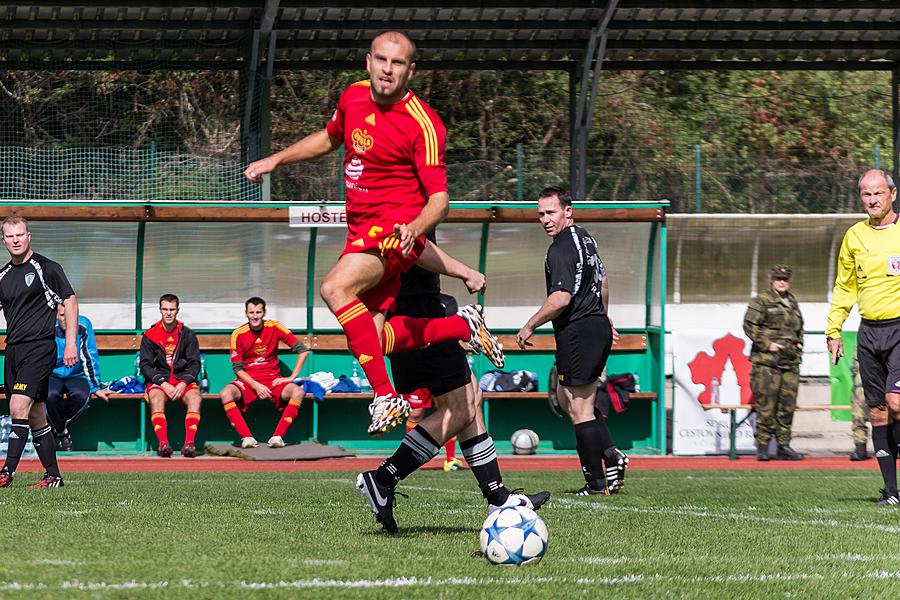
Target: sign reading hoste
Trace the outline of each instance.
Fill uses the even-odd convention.
[[[318,206],[289,206],[289,223],[290,227],[346,227],[347,221],[346,209],[344,205],[322,205]]]

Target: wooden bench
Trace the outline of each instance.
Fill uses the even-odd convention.
[[[720,410],[724,413],[728,411],[730,420],[729,439],[729,460],[737,460],[736,441],[736,434],[737,430],[756,410],[756,404],[740,405],[700,404],[705,410]],[[795,407],[795,411],[818,411],[822,410],[837,411],[853,410],[851,405],[805,405]],[[740,410],[749,410],[748,414],[738,422],[736,412]]]
[[[494,401],[517,400],[547,400],[547,392],[483,392],[484,402],[482,407],[486,423],[489,417],[490,402]],[[140,401],[140,436],[137,447],[145,447],[147,439],[146,423],[147,415],[147,404],[144,400],[144,394],[124,393],[115,393],[110,395],[109,401],[124,400]],[[332,393],[325,396],[325,400],[371,400],[371,393]],[[317,402],[312,405],[311,439],[318,440],[319,424],[319,407]],[[653,392],[636,392],[629,395],[631,399],[657,401],[657,394]],[[202,393],[202,398],[206,401],[220,401],[219,393]]]
[[[95,335],[99,351],[139,351],[142,337],[138,334],[126,333],[99,333]],[[346,337],[341,333],[329,334],[298,335],[299,339],[305,343],[314,351],[347,351]],[[498,337],[506,352],[555,352],[555,341],[553,335],[536,335],[531,339],[532,345],[523,350],[517,346],[514,335],[499,335]],[[617,344],[613,345],[612,352],[644,352],[647,348],[647,336],[643,334],[622,334]],[[197,336],[201,351],[220,351],[225,352],[230,349],[230,334],[201,334]],[[0,342],[5,344],[5,335],[1,335]]]

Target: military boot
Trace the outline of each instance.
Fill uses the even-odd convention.
[[[853,453],[851,453],[850,458],[851,461],[861,461],[866,460],[870,458],[867,451],[866,443],[855,443],[855,449]]]
[[[769,450],[769,444],[768,442],[764,444],[760,442],[757,446],[757,461],[770,461]]]
[[[780,460],[789,460],[787,461],[804,460],[804,455],[798,452],[793,449],[788,445],[778,445],[777,454],[777,459]]]

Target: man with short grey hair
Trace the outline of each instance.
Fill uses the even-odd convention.
[[[897,225],[898,215],[893,209],[897,191],[891,176],[881,169],[870,169],[857,181],[860,199],[867,218],[848,229],[842,241],[826,331],[827,345],[833,365],[844,355],[841,333],[842,326],[853,306],[857,305],[861,317],[857,345],[860,374],[867,404],[871,411],[872,435],[875,454],[885,484],[878,503],[885,505],[900,505],[900,495],[897,488],[896,461],[900,439],[900,229]]]

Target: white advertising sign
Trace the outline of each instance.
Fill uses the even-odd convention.
[[[673,454],[684,455],[727,454],[729,450],[730,414],[718,409],[704,409],[702,404],[715,404],[737,406],[751,404],[749,342],[743,334],[720,330],[680,330],[673,334],[674,401],[673,410],[672,444]],[[755,427],[755,414],[737,429],[736,446],[739,453],[755,453],[754,431]],[[737,422],[742,421],[749,410],[736,410]]]
[[[322,205],[318,206],[289,206],[289,223],[290,227],[346,227],[347,223],[346,209],[344,205]]]

